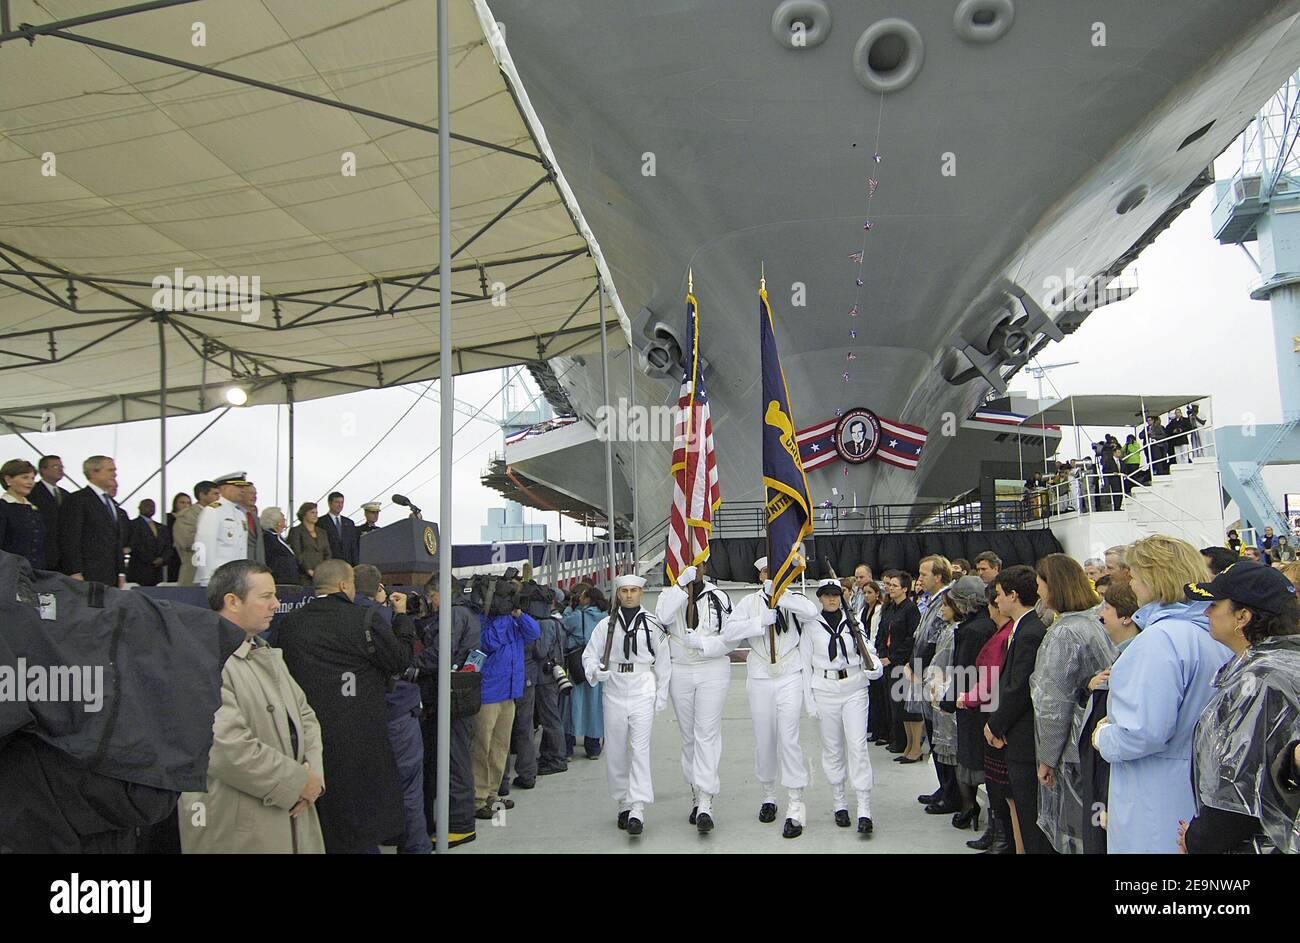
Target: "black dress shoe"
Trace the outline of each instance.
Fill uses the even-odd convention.
[[[784,838],[795,838],[800,836],[803,830],[803,826],[795,822],[788,817],[784,822],[782,834]]]
[[[563,766],[539,766],[538,771],[538,775],[541,776],[567,772],[567,765]]]
[[[628,826],[628,822],[630,814],[630,810],[626,810],[619,813],[617,820],[617,825],[620,830],[627,830]]]
[[[979,838],[966,841],[966,846],[974,850],[983,851],[987,849],[993,844],[994,838],[994,828],[991,819],[985,831]]]
[[[695,825],[697,822],[698,806],[693,806],[688,819],[689,824]]]
[[[960,808],[947,804],[933,803],[926,806],[924,810],[927,814],[935,815],[950,814],[960,812]]]
[[[873,824],[871,818],[863,816],[858,819],[857,829],[858,833],[870,836],[873,832]]]
[[[851,823],[849,813],[845,810],[842,809],[835,812],[835,822],[838,827],[849,827]]]
[[[535,788],[535,780],[525,780],[519,777],[515,777],[511,782],[511,785],[518,788],[527,790]]]
[[[938,801],[941,797],[941,792],[936,792],[931,794],[918,796],[917,799],[918,803],[925,805],[930,805]]]
[[[766,802],[761,805],[758,816],[759,821],[763,823],[769,823],[774,822],[777,812],[777,808],[774,803]]]
[[[628,835],[635,836],[642,834],[643,830],[643,822],[640,818],[629,817],[627,827]]]
[[[891,744],[887,746],[888,752],[898,754],[905,753],[907,747]]]
[[[697,830],[702,834],[706,834],[714,829],[714,823],[709,812],[698,813],[696,824]]]

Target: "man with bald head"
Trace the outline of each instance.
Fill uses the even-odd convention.
[[[409,639],[399,638],[374,610],[355,605],[356,583],[353,567],[340,559],[325,560],[314,569],[315,600],[285,617],[277,633],[285,664],[318,716],[322,732],[323,762],[329,786],[317,803],[326,850],[331,853],[360,853],[377,851],[379,845],[399,839],[404,833],[403,799],[395,758],[389,741],[386,697],[390,679],[410,666],[413,652]]]

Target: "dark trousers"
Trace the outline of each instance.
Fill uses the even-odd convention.
[[[1012,801],[1014,801],[1023,845],[1026,854],[1051,854],[1055,851],[1037,823],[1039,788],[1036,763],[1026,763],[1008,759],[1007,764]]]
[[[887,697],[889,705],[890,719],[890,731],[891,747],[899,749],[905,748],[907,743],[907,734],[904,727],[906,711],[906,705],[902,695],[902,668],[891,665],[887,675],[880,680],[888,680]]]
[[[417,716],[410,712],[388,720],[388,732],[402,788],[404,813],[404,831],[398,848],[400,853],[427,854],[432,852],[425,812],[424,783],[424,755],[421,725]]]
[[[889,681],[887,674],[869,683],[868,696],[868,727],[872,739],[888,739],[893,743],[893,719],[888,697]]]
[[[474,717],[451,719],[448,832],[461,834],[475,832],[475,792],[471,758],[471,747]],[[437,761],[436,698],[426,702],[426,712],[421,725],[424,743],[424,804],[426,823],[431,832],[436,829],[436,765]]]
[[[553,768],[566,766],[566,754],[565,731],[560,707],[561,695],[557,684],[552,677],[543,677],[536,687],[536,712],[537,720],[542,732],[538,762],[543,766]]]
[[[538,762],[536,744],[534,738],[534,723],[536,686],[529,682],[525,687],[523,696],[515,700],[515,712],[510,743],[510,753],[514,759],[514,774],[528,783],[536,779]],[[504,795],[508,794],[508,782],[510,766],[508,761],[499,794]]]

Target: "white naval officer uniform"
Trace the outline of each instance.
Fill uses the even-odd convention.
[[[716,586],[706,582],[696,599],[698,622],[696,629],[689,629],[686,624],[688,593],[682,586],[665,587],[657,601],[657,616],[670,636],[669,645],[673,667],[670,686],[672,700],[682,739],[681,767],[699,813],[712,815],[712,799],[721,791],[719,770],[722,752],[722,715],[730,680],[731,669],[728,652],[737,646],[727,640],[723,633],[732,608],[727,594]],[[678,579],[688,583],[695,577],[695,567],[687,567]]]
[[[870,639],[862,635],[867,657],[866,665],[844,615],[833,630],[825,612],[819,611],[817,618],[805,626],[799,643],[804,666],[805,699],[809,714],[819,719],[823,750],[822,757],[823,769],[834,795],[834,811],[848,810],[844,785],[847,777],[856,794],[858,819],[871,817],[870,802],[873,778],[868,751],[867,725],[868,713],[868,682],[883,676],[883,666]],[[837,580],[823,580],[818,590],[831,584],[839,585]],[[832,644],[835,650],[832,658],[830,651]]]
[[[819,618],[820,608],[807,598],[787,588],[778,602],[779,613],[775,622],[769,622],[771,581],[767,580],[761,592],[754,593],[737,604],[725,631],[726,640],[735,645],[748,644],[746,688],[756,737],[755,768],[762,792],[762,804],[776,804],[776,784],[779,772],[781,785],[789,791],[789,801],[786,818],[801,826],[807,821],[801,791],[809,785],[809,773],[800,741],[800,725],[804,702],[804,679],[800,643],[801,633]],[[766,566],[766,558],[755,562],[760,573]]]
[[[654,714],[666,708],[669,692],[671,664],[666,635],[657,619],[642,607],[638,607],[630,622],[625,621],[615,596],[612,614],[596,624],[582,655],[583,668],[589,684],[601,683],[605,736],[604,752],[610,796],[618,802],[620,812],[629,811],[632,818],[644,820],[644,806],[654,801],[651,777],[650,754],[651,731]],[[608,667],[601,668],[607,634],[614,632]],[[615,585],[645,585],[642,578],[622,576],[616,579]],[[623,582],[630,579],[641,581],[637,583]]]
[[[197,585],[206,586],[215,570],[228,561],[248,559],[249,538],[246,514],[243,507],[222,498],[215,503],[204,508],[200,514],[196,528],[195,547],[195,572]]]

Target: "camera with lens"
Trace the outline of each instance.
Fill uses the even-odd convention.
[[[558,687],[560,695],[562,696],[573,689],[573,684],[564,667],[552,660],[548,660],[543,666],[543,670],[547,673],[554,679]]]

